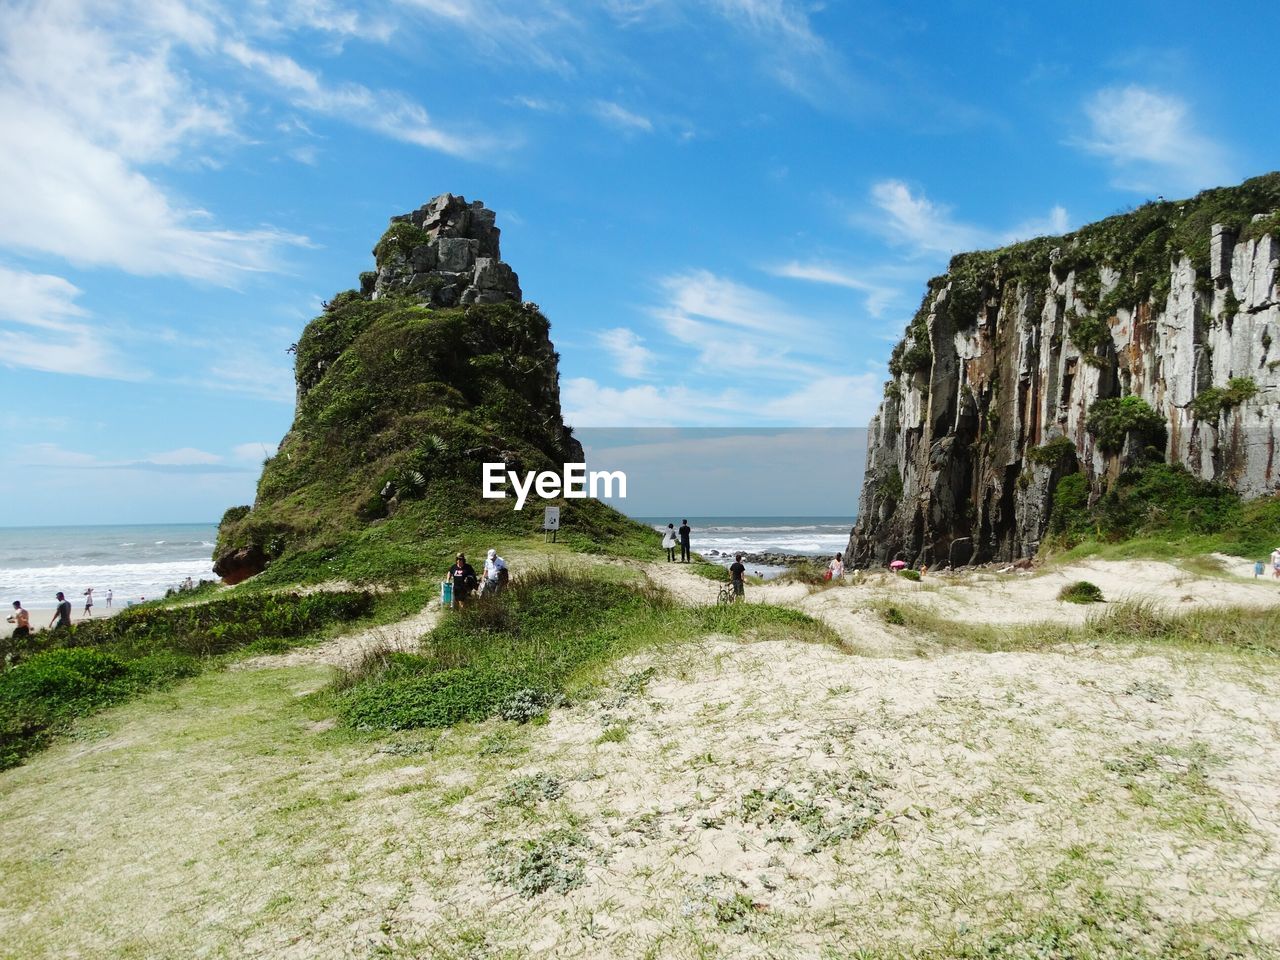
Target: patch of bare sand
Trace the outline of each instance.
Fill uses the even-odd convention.
[[[236,670],[276,669],[314,664],[324,664],[341,668],[353,666],[374,651],[396,652],[411,652],[417,649],[421,639],[435,627],[443,613],[440,605],[433,602],[417,614],[404,620],[338,637],[319,644],[297,648],[284,653],[258,656],[235,662],[230,668]]]

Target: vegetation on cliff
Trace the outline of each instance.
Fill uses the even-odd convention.
[[[534,304],[505,300],[443,307],[435,302],[433,280],[453,281],[456,273],[414,273],[410,262],[452,255],[472,258],[479,241],[436,234],[413,222],[397,221],[378,245],[380,296],[351,290],[338,294],[306,328],[294,348],[298,399],[294,423],[274,456],[265,465],[253,506],[229,509],[219,529],[215,570],[233,581],[272,566],[263,583],[306,582],[338,577],[360,580],[395,580],[445,568],[456,550],[527,536],[539,528],[542,511],[513,512],[511,500],[485,500],[479,495],[483,462],[502,462],[509,471],[559,469],[564,462],[582,460],[581,448],[563,422],[559,399],[557,360],[546,319]],[[632,552],[650,532],[594,500],[575,500],[563,509],[561,541],[576,549]],[[460,208],[464,223],[479,222],[474,205]],[[482,274],[488,260],[463,260]],[[484,244],[497,245],[493,234],[483,232]],[[453,209],[436,202],[426,210]]]

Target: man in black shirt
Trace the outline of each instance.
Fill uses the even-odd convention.
[[[62,629],[71,627],[71,603],[65,599],[64,593],[60,591],[55,595],[58,602],[54,615],[50,622],[51,629]]]
[[[681,562],[686,563],[690,562],[690,543],[691,529],[687,519],[682,519],[682,523],[678,530],[681,549]]]
[[[735,601],[739,599],[743,599],[745,595],[745,585],[744,581],[745,571],[745,567],[742,561],[743,554],[739,553],[735,555],[735,561],[729,568],[731,575],[732,584]]]

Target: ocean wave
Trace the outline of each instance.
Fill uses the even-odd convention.
[[[7,596],[11,599],[51,600],[57,591],[79,596],[87,586],[94,586],[96,594],[105,595],[106,589],[112,589],[117,599],[161,595],[168,588],[179,584],[189,577],[194,580],[217,579],[208,557],[172,561],[107,564],[77,563],[40,567],[0,568],[0,596]]]

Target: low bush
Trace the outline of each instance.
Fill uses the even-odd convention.
[[[1102,590],[1096,585],[1088,581],[1080,580],[1064,586],[1057,595],[1059,601],[1081,604],[1104,602]]]
[[[392,729],[445,726],[499,715],[522,723],[535,718],[551,706],[570,686],[619,656],[643,648],[711,633],[766,638],[785,636],[830,640],[830,632],[798,611],[748,604],[688,608],[677,606],[663,590],[599,578],[589,573],[552,568],[534,571],[515,580],[503,594],[448,614],[416,654],[385,654],[366,660],[333,684],[343,722],[358,729]]]
[[[905,568],[899,571],[899,576],[904,579],[915,582],[920,582],[921,576],[919,572],[908,568]]]
[[[1115,453],[1121,451],[1127,438],[1131,435],[1140,449],[1153,448],[1161,458],[1167,439],[1167,425],[1163,417],[1141,398],[1136,396],[1097,400],[1090,408],[1086,422],[1086,429],[1095,439],[1100,449],[1106,452]]]

